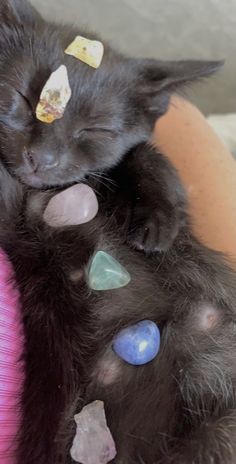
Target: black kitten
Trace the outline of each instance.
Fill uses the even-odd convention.
[[[64,49],[78,33],[90,37],[88,33],[46,23],[24,0],[3,0],[0,7],[0,145],[0,192],[1,212],[0,243],[12,260],[21,292],[26,341],[26,381],[22,400],[23,421],[19,439],[18,464],[67,464],[72,462],[69,452],[75,431],[73,417],[84,404],[96,399],[104,400],[107,418],[117,446],[117,463],[234,464],[236,454],[236,423],[235,400],[236,362],[234,358],[236,283],[235,277],[219,255],[200,245],[191,235],[186,219],[184,194],[176,174],[165,158],[150,147],[148,143],[155,120],[166,112],[170,93],[180,85],[212,72],[216,65],[197,62],[165,63],[152,60],[137,60],[127,59],[115,53],[106,45],[103,64],[97,71],[64,54]],[[51,193],[43,190],[61,188],[82,180],[91,183],[98,191],[100,207],[99,215],[91,222],[83,226],[53,230],[42,222],[41,212]],[[160,327],[162,340],[160,354],[151,364],[137,368],[123,363],[112,353],[111,344],[114,336],[120,329],[143,319],[155,320]],[[41,90],[52,71],[63,63],[67,66],[72,92],[72,98],[62,119],[48,126],[36,120],[34,114]],[[90,291],[86,284],[85,273],[90,257],[99,249],[107,250],[125,266],[132,276],[131,283],[125,288],[100,293]],[[151,252],[149,258],[127,246],[127,242],[136,248]],[[107,187],[99,184],[96,177],[109,177]]]
[[[1,48],[0,63],[1,68],[0,83],[0,119],[1,155],[10,172],[27,185],[37,188],[68,185],[96,175],[122,163],[125,171],[129,170],[132,178],[135,171],[132,193],[128,190],[129,200],[127,206],[132,202],[133,215],[129,227],[129,240],[136,246],[150,251],[156,249],[166,249],[176,235],[181,224],[183,200],[181,193],[176,190],[177,185],[163,159],[144,144],[149,141],[156,118],[166,111],[168,103],[169,93],[182,84],[212,72],[220,63],[190,62],[166,63],[153,60],[137,60],[124,58],[105,45],[105,55],[101,66],[97,71],[63,52],[78,33],[90,37],[90,33],[78,31],[70,27],[60,27],[46,23],[23,0],[2,1],[0,13],[1,27],[0,44]],[[66,64],[73,95],[63,118],[52,125],[43,124],[35,119],[35,109],[42,89],[50,74],[62,64]]]

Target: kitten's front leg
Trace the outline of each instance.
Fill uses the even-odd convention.
[[[77,370],[73,361],[73,353],[70,344],[74,338],[72,323],[73,313],[69,300],[66,296],[65,286],[60,281],[61,291],[56,286],[56,277],[53,283],[53,276],[49,275],[45,268],[45,277],[41,274],[38,279],[32,276],[26,289],[28,294],[23,296],[22,300],[26,343],[25,362],[25,379],[24,392],[22,398],[22,421],[19,439],[18,457],[17,464],[55,464],[71,462],[67,455],[68,437],[72,428],[67,410],[71,410],[71,417],[73,417],[73,411],[72,407],[78,394],[80,384]],[[25,266],[22,262],[20,280],[26,278]],[[31,265],[32,275],[35,268]]]
[[[186,222],[186,210],[185,195],[179,179],[175,170],[166,158],[156,150],[146,143],[137,146],[132,152],[128,153],[126,157],[113,173],[114,178],[118,185],[120,193],[123,197],[122,208],[118,211],[118,215],[124,214],[129,217],[129,224],[127,224],[127,240],[138,249],[146,252],[163,251],[168,249],[178,234],[179,230]]]
[[[76,291],[67,275],[70,263],[70,253],[69,244],[73,242],[73,237],[62,230],[60,234],[46,233],[42,225],[38,222],[15,234],[14,243],[9,249],[9,256],[14,266],[16,278],[21,295],[25,337],[25,381],[22,399],[22,422],[19,436],[18,457],[17,464],[63,464],[71,462],[69,455],[69,446],[72,440],[74,422],[73,416],[84,373],[84,363],[85,349],[81,353],[80,342],[87,330],[83,323],[84,313],[88,314],[88,306],[87,299],[83,297],[85,290],[84,282],[77,283]],[[80,251],[78,244],[75,249]]]

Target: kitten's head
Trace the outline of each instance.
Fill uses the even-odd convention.
[[[84,35],[89,38],[95,38],[92,34],[68,27],[62,27],[47,23],[39,15],[25,0],[1,0],[0,11],[0,156],[11,172],[23,182],[36,188],[65,185],[82,180],[88,173],[107,169],[117,164],[124,154],[138,143],[149,138],[156,118],[166,111],[170,93],[180,85],[211,73],[218,63],[184,61],[175,63],[152,60],[139,60],[124,58],[105,45],[105,54],[100,68],[96,70],[64,53],[65,49],[77,35]],[[62,119],[48,125],[35,119],[35,111],[41,91],[51,73],[62,64],[67,66],[72,96]]]

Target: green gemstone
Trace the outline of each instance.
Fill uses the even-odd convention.
[[[131,280],[130,275],[122,265],[110,255],[102,251],[98,251],[93,258],[90,266],[88,278],[89,287],[94,290],[106,290],[115,289],[126,286]]]

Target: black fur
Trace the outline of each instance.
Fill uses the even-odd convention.
[[[72,462],[69,452],[75,430],[73,416],[85,404],[95,399],[104,399],[108,423],[116,442],[118,452],[115,463],[180,464],[234,464],[236,457],[236,423],[235,400],[236,371],[235,348],[235,323],[236,277],[219,254],[204,247],[191,235],[186,214],[184,194],[176,174],[164,156],[154,150],[148,143],[155,120],[166,111],[170,93],[180,85],[210,73],[217,65],[197,62],[165,63],[152,60],[131,60],[118,55],[107,46],[102,66],[96,71],[66,55],[62,52],[78,32],[70,27],[61,27],[44,22],[24,0],[3,0],[0,7],[0,200],[1,212],[0,243],[12,260],[21,294],[26,341],[25,353],[26,379],[22,401],[23,421],[19,437],[18,464],[68,464]],[[90,183],[98,193],[100,208],[98,216],[88,224],[53,230],[42,221],[42,211],[54,190],[81,181]],[[161,350],[157,358],[150,364],[137,368],[119,361],[110,348],[112,339],[119,330],[143,319],[153,319],[161,329]],[[73,94],[63,119],[47,127],[34,119],[33,115],[40,92],[48,76],[63,62],[67,66]],[[107,250],[125,266],[132,276],[131,284],[121,289],[104,292],[91,292],[86,285],[85,270],[91,257],[97,249]],[[217,319],[208,330],[204,330],[199,319],[207,304],[216,311]],[[118,375],[107,384],[112,366],[117,369]],[[139,252],[134,248],[143,249],[149,256]]]

